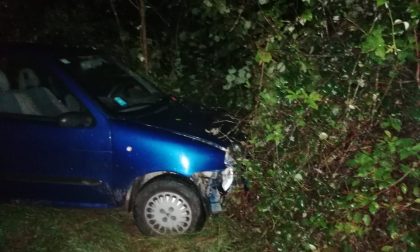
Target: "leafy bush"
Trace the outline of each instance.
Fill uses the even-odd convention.
[[[407,136],[416,131],[415,127],[401,133],[401,118],[407,125],[418,124],[418,113],[407,112],[419,105],[415,102],[419,97],[414,68],[416,32],[419,4],[405,4],[388,1],[354,1],[306,1],[302,12],[293,20],[276,19],[270,4],[259,11],[273,30],[264,35],[263,48],[258,48],[255,59],[259,65],[255,83],[259,86],[252,116],[245,128],[249,136],[247,157],[242,160],[246,173],[257,191],[255,219],[265,229],[261,233],[280,251],[329,249],[352,250],[417,250],[419,242],[418,186],[420,181],[418,169],[419,145],[416,138],[399,138],[386,129],[384,138],[378,138],[381,131],[379,125]]]
[[[346,181],[346,190],[337,202],[338,210],[343,218],[337,220],[336,231],[344,237],[355,235],[359,237],[364,237],[383,240],[381,251],[401,250],[414,249],[418,244],[419,239],[418,228],[420,218],[415,216],[420,210],[416,207],[420,202],[420,190],[419,192],[420,171],[417,163],[420,157],[420,144],[409,138],[399,138],[391,135],[390,131],[386,130],[385,137],[378,142],[370,152],[364,151],[357,153],[354,158],[349,161],[349,165],[354,171],[354,176]],[[399,124],[394,128],[399,129]]]
[[[419,167],[419,98],[420,79],[418,29],[420,6],[418,1],[373,0],[268,0],[246,1],[207,0],[201,1],[168,0],[159,5],[149,0],[148,21],[152,72],[168,92],[239,112],[240,127],[248,138],[243,143],[244,154],[239,161],[244,168],[244,176],[250,181],[251,189],[250,197],[239,197],[239,206],[231,210],[251,236],[262,238],[251,240],[268,249],[284,251],[319,250],[368,251],[419,250],[420,238]],[[101,22],[101,16],[110,15],[103,1],[78,2],[77,11],[68,11],[65,2],[58,1],[45,18],[44,37],[38,33],[39,41],[47,41],[57,33],[58,40],[83,28],[80,34],[71,37],[72,41],[94,44],[111,51],[136,67],[141,66],[137,32],[138,12],[126,1],[114,1],[119,11],[128,10],[121,17],[121,27],[112,26],[111,17]],[[66,26],[68,16],[72,21],[74,26]]]

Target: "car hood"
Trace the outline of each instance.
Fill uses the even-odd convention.
[[[221,111],[209,109],[199,105],[175,102],[167,102],[169,103],[147,110],[142,113],[125,117],[125,120],[131,121],[135,123],[139,123],[189,137],[196,140],[200,140],[209,144],[224,148],[230,145],[230,140],[226,137],[222,137],[221,132],[226,132],[233,126],[223,122],[224,113]]]

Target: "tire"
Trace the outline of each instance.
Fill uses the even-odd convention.
[[[194,187],[176,178],[166,178],[153,181],[142,188],[136,196],[133,214],[137,226],[141,233],[151,236],[160,235],[173,235],[196,231],[200,230],[203,226],[205,219],[205,213],[199,196]]]

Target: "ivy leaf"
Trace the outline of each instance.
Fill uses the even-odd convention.
[[[276,104],[278,100],[277,96],[274,93],[266,91],[260,94],[260,96],[264,101],[265,104],[271,106],[275,105]]]
[[[229,84],[223,85],[223,90],[229,90],[233,87],[232,86],[231,82],[227,83]]]
[[[304,180],[303,179],[302,175],[299,173],[298,173],[294,176],[294,180],[299,182],[300,181]]]
[[[226,76],[226,80],[229,84],[230,83],[235,79],[235,76],[230,74]]]
[[[409,157],[415,154],[415,152],[414,152],[409,148],[403,148],[405,149],[401,149],[400,152],[400,160],[404,160]]]
[[[306,21],[311,21],[313,19],[313,15],[311,11],[308,9],[307,10],[306,9],[302,15],[302,18]]]
[[[401,130],[401,121],[398,119],[394,120],[393,120],[391,124],[391,127],[395,129],[396,131],[400,132]]]
[[[383,5],[388,1],[386,0],[376,0],[377,6],[378,7],[379,7]]]
[[[416,197],[420,197],[420,188],[418,187],[414,187],[413,189],[413,193]]]
[[[209,8],[213,6],[214,5],[210,2],[212,1],[207,0],[204,0],[203,2],[208,8],[209,6]]]
[[[360,223],[362,220],[362,215],[358,212],[356,212],[353,217],[353,221],[357,223]]]
[[[408,188],[406,184],[404,183],[402,183],[400,187],[403,194],[406,194],[408,190]]]
[[[317,249],[317,247],[315,245],[311,244],[305,244],[305,248],[308,250],[312,251],[316,251]]]
[[[307,21],[311,21],[313,19],[313,15],[311,11],[308,9],[306,10],[305,10],[303,14],[299,17],[298,18],[299,23],[302,25],[304,25]]]
[[[371,221],[371,217],[367,214],[365,214],[362,219],[365,225],[368,226],[370,225]]]
[[[401,129],[402,124],[400,120],[397,118],[390,117],[382,122],[381,122],[380,126],[384,129],[388,128],[392,128],[399,132]]]
[[[388,252],[393,250],[393,247],[388,245],[384,246],[381,248],[381,250],[383,252]]]
[[[249,30],[251,28],[252,24],[250,21],[245,21],[244,24],[244,28],[245,30]]]
[[[259,50],[256,55],[255,59],[259,64],[268,63],[272,60],[272,56],[269,52],[265,51]]]
[[[385,58],[386,52],[385,47],[386,49],[385,42],[382,35],[383,29],[384,28],[379,27],[377,28],[376,28],[368,35],[366,39],[362,44],[362,51],[365,53],[369,53],[373,52],[375,56],[379,57],[382,60],[386,59]]]
[[[401,167],[401,171],[405,173],[409,173],[411,170],[411,168],[407,165],[402,164]]]
[[[420,151],[420,143],[419,143],[414,146],[412,148],[413,151],[418,152]]]
[[[234,68],[230,68],[228,71],[229,74],[235,74],[236,73],[236,69]]]
[[[369,206],[369,211],[371,214],[375,214],[379,209],[380,207],[378,203],[376,202],[372,202]]]
[[[398,238],[400,231],[398,228],[397,223],[395,220],[391,220],[388,224],[387,227],[387,231],[388,231],[391,238],[392,239],[394,240]]]
[[[317,108],[318,110],[318,105],[315,103],[321,100],[321,95],[317,92],[314,91],[310,93],[306,100],[306,102],[309,106],[310,107],[316,110]]]

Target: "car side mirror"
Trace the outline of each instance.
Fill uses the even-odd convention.
[[[67,128],[86,128],[92,126],[93,122],[94,122],[93,118],[90,114],[83,112],[70,112],[62,114],[58,118],[58,123],[60,127]]]

